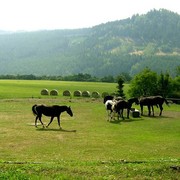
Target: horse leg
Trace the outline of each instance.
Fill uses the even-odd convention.
[[[107,109],[107,114],[108,118],[107,121],[109,121],[109,117],[110,115],[108,110]]]
[[[130,111],[131,110],[127,109],[127,117],[129,120],[129,115]]]
[[[153,115],[154,117],[154,108],[152,104],[152,109]]]
[[[152,115],[151,114],[151,107],[152,106],[148,105],[148,116]]]
[[[117,119],[119,122],[120,115],[120,111],[118,111],[117,114]]]
[[[39,117],[38,118],[38,114],[35,119],[35,126],[37,129],[37,121]]]
[[[159,116],[163,115],[162,114],[163,108],[161,104],[159,104],[160,109],[160,113]]]
[[[62,128],[60,124],[60,116],[61,115],[57,116],[58,124],[60,129],[62,129]]]
[[[112,110],[111,109],[110,115],[111,113],[111,121],[112,119],[115,120],[116,114],[116,112]]]
[[[107,111],[108,117],[107,121],[111,121],[112,117],[112,111],[108,110]]]
[[[141,115],[143,115],[143,105],[141,105]]]
[[[44,125],[41,119],[42,115],[37,115],[35,119],[35,126],[37,129],[37,122],[38,118],[41,123],[44,129]]]
[[[42,115],[39,116],[39,121],[40,121],[44,129],[44,127],[45,127],[41,119],[42,117]]]
[[[119,112],[119,117],[122,117],[122,109],[120,109]]]
[[[123,113],[123,108],[121,114],[123,120],[124,120]]]
[[[46,127],[48,128],[48,127],[52,122],[54,117],[52,116],[50,120],[50,121]]]
[[[112,118],[113,114],[111,110],[109,113],[109,119],[110,117],[109,121],[111,121],[113,117]]]

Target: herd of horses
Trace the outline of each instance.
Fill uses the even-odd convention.
[[[153,105],[161,109],[160,110],[159,116],[163,115],[162,114],[163,109],[163,105],[164,101],[168,106],[168,102],[164,97],[160,96],[153,96],[137,98],[130,98],[129,100],[125,100],[121,97],[118,97],[116,98],[112,96],[105,96],[104,99],[103,103],[105,104],[106,109],[108,113],[108,120],[111,120],[116,112],[118,115],[118,120],[120,116],[121,117],[124,119],[123,112],[124,109],[127,109],[127,118],[129,118],[129,114],[132,107],[132,104],[135,103],[136,105],[140,105],[141,111],[141,115],[143,115],[143,106],[147,106],[148,108],[148,116],[152,115],[151,114],[151,110],[152,110],[152,114],[154,117],[154,109]]]
[[[162,106],[164,102],[168,105],[168,103],[166,99],[161,96],[154,96],[138,98],[131,98],[127,100],[122,99],[124,98],[119,97],[115,98],[112,96],[107,96],[105,97],[103,102],[104,102],[106,109],[108,113],[108,120],[110,120],[113,118],[113,114],[116,113],[118,114],[118,120],[120,116],[121,117],[124,119],[123,112],[124,109],[127,109],[127,118],[129,118],[129,114],[132,107],[133,103],[138,104],[136,105],[140,104],[141,110],[141,115],[143,115],[143,106],[147,106],[148,108],[148,114],[150,117],[151,113],[151,108],[154,116],[154,110],[153,106],[156,106],[160,108],[160,114],[159,114],[161,117],[163,108]],[[36,104],[32,106],[32,111],[35,116],[36,116],[35,121],[35,127],[37,127],[37,122],[38,118],[43,127],[45,127],[45,126],[42,121],[42,115],[44,115],[50,117],[50,121],[46,127],[48,127],[52,122],[55,117],[57,117],[59,127],[61,130],[60,117],[60,116],[62,112],[66,112],[71,116],[73,116],[73,113],[70,106],[63,106],[55,105],[51,106],[41,105],[36,105]]]

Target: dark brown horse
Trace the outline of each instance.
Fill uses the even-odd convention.
[[[73,115],[71,108],[67,106],[63,106],[55,105],[51,106],[39,105],[34,105],[33,107],[32,105],[32,110],[35,116],[36,116],[35,121],[35,125],[37,128],[37,122],[38,118],[39,120],[43,126],[44,128],[44,125],[41,119],[43,115],[51,117],[50,121],[46,127],[48,127],[51,123],[53,121],[54,117],[57,117],[59,127],[61,128],[60,121],[60,117],[61,113],[65,111],[72,117]]]
[[[159,116],[163,115],[162,114],[163,108],[163,106],[162,106],[164,102],[168,105],[168,101],[164,98],[161,96],[150,96],[148,97],[144,97],[140,98],[140,102],[139,100],[141,109],[141,115],[143,115],[143,106],[147,106],[148,108],[148,114],[150,117],[151,113],[151,109],[152,107],[153,117],[154,115],[154,110],[153,106],[156,106],[160,108],[160,112]]]
[[[138,106],[139,102],[138,98],[132,98],[127,101],[123,100],[120,100],[115,103],[115,106],[114,104],[112,108],[117,114],[118,112],[118,120],[120,116],[124,119],[123,114],[123,110],[126,109],[127,109],[127,118],[129,118],[129,114],[133,103],[137,104]]]

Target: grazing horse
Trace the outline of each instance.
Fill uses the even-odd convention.
[[[162,114],[163,108],[163,106],[162,106],[164,102],[168,105],[168,101],[164,98],[161,96],[150,96],[148,97],[144,97],[140,98],[140,102],[139,100],[141,109],[141,115],[143,115],[143,106],[147,106],[148,108],[148,114],[150,117],[151,113],[151,109],[152,107],[153,117],[154,115],[154,110],[153,106],[155,105],[160,108],[160,111],[159,116],[163,115]]]
[[[65,111],[72,117],[73,115],[71,108],[67,106],[63,106],[55,105],[51,106],[39,105],[34,105],[33,107],[32,105],[32,110],[35,116],[36,116],[35,121],[35,127],[37,127],[37,122],[38,118],[39,120],[43,126],[44,128],[44,125],[41,119],[43,115],[51,117],[50,121],[46,127],[48,127],[51,123],[53,121],[54,117],[57,117],[59,128],[61,128],[60,121],[60,117],[61,113]]]
[[[128,100],[129,101],[121,100],[117,101],[113,106],[112,108],[113,110],[114,111],[118,113],[118,120],[120,116],[121,115],[124,120],[123,114],[123,110],[126,109],[127,109],[127,118],[129,118],[129,113],[131,109],[133,103],[137,104],[138,106],[139,102],[138,98],[132,98]]]
[[[112,107],[116,102],[115,100],[107,100],[105,103],[105,107],[107,111],[108,116],[108,120],[110,120],[113,118],[112,115],[113,112]],[[111,119],[109,119],[109,118],[110,118]]]

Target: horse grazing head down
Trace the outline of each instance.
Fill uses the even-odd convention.
[[[66,108],[68,109],[66,111],[72,118],[73,114],[73,113],[70,106]]]

